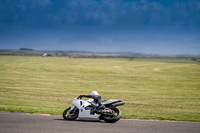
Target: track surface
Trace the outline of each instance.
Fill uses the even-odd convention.
[[[119,121],[115,123],[106,123],[102,121],[98,122],[80,121],[79,120],[73,121],[67,121],[63,120],[62,116],[52,116],[36,115],[25,113],[18,113],[0,112],[0,133],[80,133],[78,132],[85,133],[200,133],[200,123],[198,122],[180,122],[162,121],[140,120],[128,120],[122,119]]]

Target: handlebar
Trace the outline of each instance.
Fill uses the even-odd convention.
[[[77,99],[82,99],[82,97],[80,96],[78,96]]]

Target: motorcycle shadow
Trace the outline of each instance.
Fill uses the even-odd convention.
[[[71,120],[57,119],[53,119],[59,121],[72,122],[91,122],[102,123],[106,123],[106,122],[99,120],[81,120],[79,119],[75,120]]]

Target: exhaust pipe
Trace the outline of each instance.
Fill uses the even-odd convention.
[[[126,104],[122,101],[112,104],[113,107],[120,106]]]

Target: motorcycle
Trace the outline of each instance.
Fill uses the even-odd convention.
[[[112,123],[116,122],[120,119],[122,114],[120,110],[117,108],[115,107],[126,104],[121,100],[111,99],[112,100],[103,101],[102,104],[105,107],[103,108],[98,108],[98,104],[92,99],[85,100],[81,99],[83,98],[77,97],[72,102],[71,106],[64,111],[63,114],[63,118],[66,120],[74,120],[78,118],[81,120],[89,120],[98,121],[103,120],[106,122]]]

